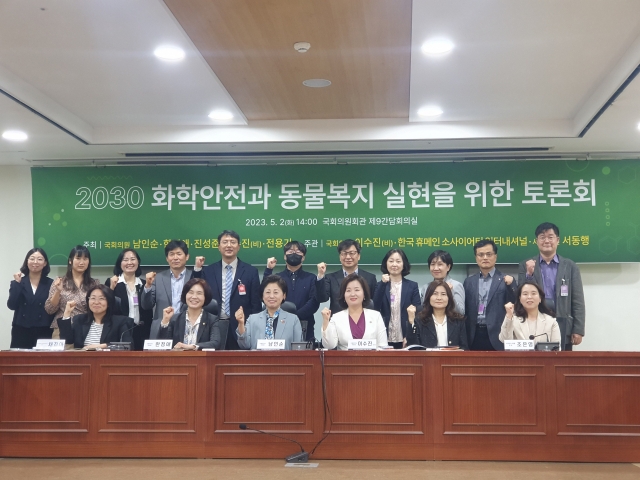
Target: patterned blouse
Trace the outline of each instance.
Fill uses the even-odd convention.
[[[52,283],[48,298],[45,303],[45,311],[50,314],[54,314],[54,319],[51,325],[53,329],[58,328],[57,319],[62,317],[66,307],[67,302],[72,301],[76,301],[76,306],[71,313],[71,317],[75,316],[75,315],[87,313],[88,309],[86,302],[86,291],[84,287],[76,288],[72,291],[64,287],[60,295],[60,300],[57,307],[52,304],[51,300],[56,291],[56,287],[54,283]],[[96,285],[100,285],[100,281],[96,279],[91,279],[91,286]]]

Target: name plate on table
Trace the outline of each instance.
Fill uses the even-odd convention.
[[[285,350],[285,339],[275,339],[271,340],[263,339],[259,339],[257,342],[257,350]]]
[[[156,339],[149,339],[144,342],[143,350],[158,351],[167,350],[171,350],[173,346],[172,339],[164,339],[160,340]]]
[[[32,350],[43,351],[64,351],[65,347],[65,339],[38,339],[36,345]]]
[[[353,340],[349,340],[348,346],[348,350],[376,350],[377,346],[377,340],[351,339]]]
[[[534,340],[504,340],[504,347],[505,351],[534,351]]]

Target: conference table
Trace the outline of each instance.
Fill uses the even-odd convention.
[[[309,452],[322,440],[310,459],[473,460],[565,461],[580,462],[640,462],[640,353],[592,352],[499,352],[341,351],[98,352],[0,352],[0,457],[281,458],[300,450],[294,443],[250,430],[239,430],[240,424],[295,440]]]

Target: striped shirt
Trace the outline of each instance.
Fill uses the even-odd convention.
[[[91,325],[90,329],[85,339],[84,345],[100,344],[100,341],[103,328],[103,324],[98,324],[94,321]]]

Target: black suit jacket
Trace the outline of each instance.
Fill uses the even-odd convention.
[[[516,299],[517,285],[515,277],[511,285],[506,285],[503,274],[496,268],[489,292],[487,305],[485,307],[485,320],[490,341],[495,350],[504,350],[504,345],[499,339],[500,330],[506,313],[504,306],[507,302],[515,303]],[[466,278],[463,284],[465,291],[465,306],[468,344],[472,346],[475,336],[479,302],[478,295],[478,289],[479,277],[482,274],[478,273]]]
[[[346,309],[339,304],[340,289],[341,284],[345,277],[342,268],[336,272],[326,275],[320,280],[316,280],[316,297],[319,303],[323,303],[330,299],[330,309],[333,314]],[[375,275],[358,268],[358,275],[364,278],[370,290],[371,298],[374,299],[377,281]]]
[[[408,319],[407,307],[414,305],[417,309],[421,304],[418,284],[416,282],[403,278],[402,283],[400,305],[401,323],[403,339],[407,337]],[[391,313],[391,303],[390,294],[391,282],[386,282],[379,281],[375,290],[375,295],[373,299],[375,309],[380,312],[388,332]]]
[[[54,315],[47,313],[44,308],[53,280],[48,277],[42,277],[34,294],[30,283],[29,276],[24,276],[20,282],[11,281],[7,306],[10,310],[14,310],[13,320],[12,325],[28,328],[39,327],[49,327],[53,320]]]
[[[436,329],[432,319],[425,324],[416,317],[413,328],[409,327],[407,337],[407,345],[422,345],[428,348],[437,348],[438,342]],[[457,346],[464,350],[469,350],[469,345],[467,339],[466,325],[464,320],[447,320],[447,328],[448,346]]]
[[[219,349],[222,341],[221,337],[218,317],[205,311],[204,310],[199,324],[196,343],[199,349],[206,348],[210,348]],[[167,328],[160,328],[158,334],[158,338],[173,338],[173,347],[179,342],[183,342],[186,325],[186,310],[173,316]]]
[[[88,314],[75,315],[72,319],[58,319],[58,324],[62,338],[66,338],[66,343],[74,343],[74,348],[83,348],[86,337],[89,332],[91,324],[88,320]],[[119,315],[113,315],[110,320],[104,323],[100,343],[121,342],[132,342],[131,331],[135,323],[132,318]]]
[[[238,309],[242,307],[246,319],[250,315],[262,311],[262,304],[260,296],[260,284],[258,270],[250,264],[243,262],[238,258],[236,273],[233,281],[233,285],[230,302],[230,310],[229,327],[227,336],[226,349],[231,350],[235,350],[239,349],[236,336],[237,322],[235,314]],[[222,293],[223,289],[222,268],[222,260],[209,265],[204,267],[201,271],[192,273],[192,277],[197,278],[203,278],[210,285],[213,295],[213,299],[216,299],[222,312]],[[246,295],[240,295],[238,289],[240,283],[244,284],[246,291]]]
[[[141,300],[147,278],[141,277],[142,285],[136,285],[136,291],[138,296],[140,320],[142,324],[137,326],[132,332],[135,350],[143,350],[144,340],[150,339],[150,332],[153,319],[153,309],[144,309],[141,304]],[[113,291],[116,301],[116,307],[114,313],[118,315],[129,316],[129,303],[126,284],[122,283],[118,283]],[[105,285],[110,288],[110,277],[105,281]]]

